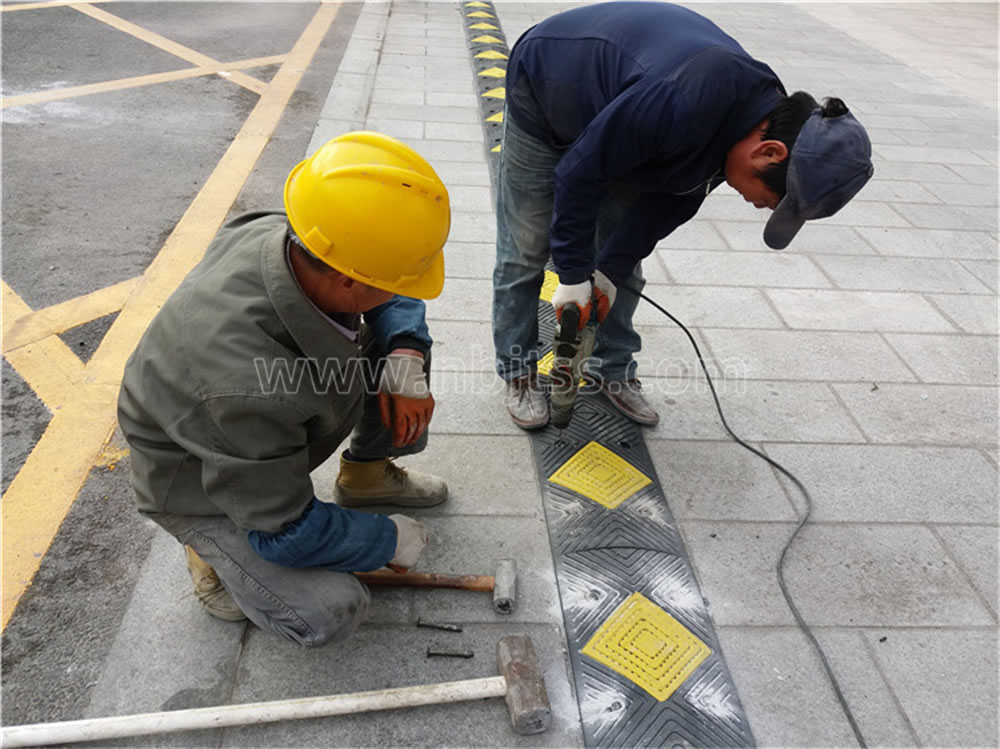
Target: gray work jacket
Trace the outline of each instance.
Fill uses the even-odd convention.
[[[163,305],[126,364],[118,404],[119,423],[131,448],[132,478],[140,511],[174,532],[186,516],[228,515],[240,528],[273,532],[300,516],[314,495],[309,472],[346,438],[360,417],[366,388],[372,387],[363,375],[361,346],[345,337],[303,294],[288,265],[285,251],[286,217],[278,212],[245,214],[226,224],[206,251],[205,257]],[[341,375],[333,388],[324,387],[338,371]],[[282,383],[274,380],[283,370],[288,375]]]

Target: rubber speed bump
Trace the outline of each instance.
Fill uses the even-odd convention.
[[[615,453],[596,442],[591,441],[575,454],[554,473],[549,477],[549,481],[569,489],[609,509],[614,509],[641,489],[652,483],[651,479]]]
[[[712,653],[710,648],[675,618],[637,591],[623,602],[599,628],[581,652],[630,680],[661,702],[666,701]]]

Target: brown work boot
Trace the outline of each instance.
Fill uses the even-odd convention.
[[[401,468],[388,458],[374,461],[362,461],[352,460],[342,455],[340,472],[335,486],[334,499],[338,505],[346,507],[362,507],[372,505],[390,504],[406,507],[430,507],[444,502],[448,495],[447,484],[440,478],[433,475]]]
[[[189,546],[185,546],[188,569],[194,584],[195,594],[203,608],[212,615],[222,620],[236,622],[246,620],[246,616],[236,603],[219,579],[214,569],[209,565]]]
[[[547,425],[550,417],[549,410],[549,405],[535,373],[531,373],[516,378],[507,382],[504,402],[514,423],[521,428],[527,430],[539,429]]]
[[[650,405],[643,394],[641,383],[637,378],[628,380],[604,381],[602,385],[602,390],[614,406],[629,418],[639,424],[650,426],[656,425],[659,420],[659,415]]]

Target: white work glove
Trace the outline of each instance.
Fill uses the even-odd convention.
[[[395,524],[397,532],[397,543],[394,557],[390,560],[389,564],[401,568],[407,569],[414,566],[428,540],[428,534],[424,525],[412,518],[401,514],[393,514],[388,517]]]
[[[562,309],[569,304],[576,304],[581,311],[579,327],[582,329],[591,319],[592,313],[596,312],[596,320],[599,324],[606,318],[616,297],[616,287],[605,274],[598,270],[594,274],[594,282],[586,281],[575,284],[559,284],[554,292],[551,300],[556,311],[557,319],[561,320]],[[592,307],[596,300],[596,311]]]
[[[409,350],[398,349],[386,357],[380,381],[378,397],[381,418],[384,426],[391,432],[394,447],[404,447],[416,441],[429,425],[434,409],[434,400],[430,393],[424,369],[424,357],[418,353],[402,353]]]

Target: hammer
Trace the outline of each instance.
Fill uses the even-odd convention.
[[[495,576],[481,575],[455,575],[421,572],[360,572],[355,574],[360,581],[369,585],[407,586],[460,589],[478,592],[493,592],[493,606],[496,613],[509,614],[513,612],[516,601],[516,565],[513,559],[504,559],[499,561]]]
[[[526,635],[506,636],[498,641],[496,651],[499,676],[348,694],[200,708],[73,721],[3,727],[0,742],[5,747],[26,747],[112,739],[132,736],[253,724],[455,702],[494,697],[505,697],[513,727],[518,734],[529,735],[544,732],[551,723],[551,711],[540,666],[530,640]]]

